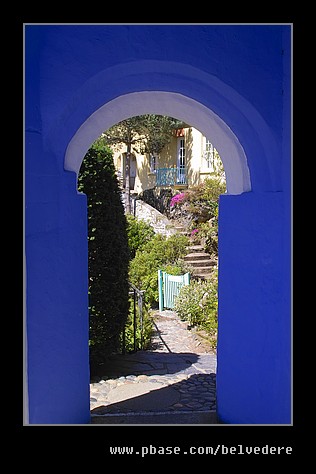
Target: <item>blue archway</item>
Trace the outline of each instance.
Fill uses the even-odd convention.
[[[186,36],[186,51],[166,50],[165,38],[178,37],[178,26],[40,26],[28,25],[26,29],[26,254],[27,403],[30,423],[89,423],[89,383],[88,350],[86,204],[85,196],[76,193],[76,175],[85,152],[102,130],[128,116],[153,112],[182,118],[212,137],[223,158],[228,184],[228,194],[222,196],[220,206],[218,375],[217,380],[218,412],[222,421],[230,423],[269,424],[286,424],[291,422],[291,413],[290,210],[290,28],[286,26],[183,26]],[[241,68],[249,80],[248,85],[240,75]],[[138,39],[146,37],[148,45]]]

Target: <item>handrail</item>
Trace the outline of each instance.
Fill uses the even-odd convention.
[[[140,290],[130,282],[128,282],[129,286],[135,291],[139,294],[143,295],[145,292],[145,290]]]
[[[145,294],[145,290],[140,290],[130,282],[128,282],[129,286],[133,290],[128,293],[133,296],[133,332],[134,348],[134,352],[137,352],[137,344],[136,337],[137,323],[136,300],[136,294],[137,296],[138,308],[139,312],[140,324],[141,339],[140,344],[140,349],[143,350],[143,295]],[[123,329],[122,340],[123,338],[122,345],[122,353],[125,354],[126,350],[125,325]]]

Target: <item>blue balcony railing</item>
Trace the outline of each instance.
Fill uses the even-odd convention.
[[[187,185],[187,172],[186,168],[160,168],[156,170],[156,186],[170,186],[183,185]]]

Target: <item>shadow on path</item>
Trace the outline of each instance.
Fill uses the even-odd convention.
[[[166,353],[162,352],[140,351],[132,354],[118,355],[110,356],[105,363],[94,369],[94,376],[92,377],[92,381],[98,378],[116,378],[124,376],[145,374],[146,375],[158,375],[173,374],[187,369],[194,364],[200,363],[205,358],[200,355],[195,353],[174,353],[170,352]],[[211,369],[208,365],[206,368]]]
[[[172,384],[167,385],[157,378],[151,378],[151,380],[144,383],[132,383],[127,386],[119,386],[113,390],[109,397],[109,404],[105,405],[101,405],[91,411],[91,415],[112,414],[125,414],[137,412],[139,414],[146,412],[154,413],[157,412],[178,412],[203,411],[211,411],[216,409],[216,380],[215,373],[208,374],[193,374],[186,379]]]

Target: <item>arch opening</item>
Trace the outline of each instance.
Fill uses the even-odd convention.
[[[161,91],[145,91],[126,94],[110,101],[98,109],[80,126],[67,147],[64,166],[66,170],[74,172],[78,175],[82,160],[89,147],[101,134],[105,130],[117,123],[130,117],[150,113],[177,117],[197,129],[204,135],[210,138],[218,151],[221,157],[225,171],[227,190],[227,194],[240,194],[251,190],[250,174],[245,153],[239,141],[233,132],[221,118],[211,110],[198,102],[181,94]]]

